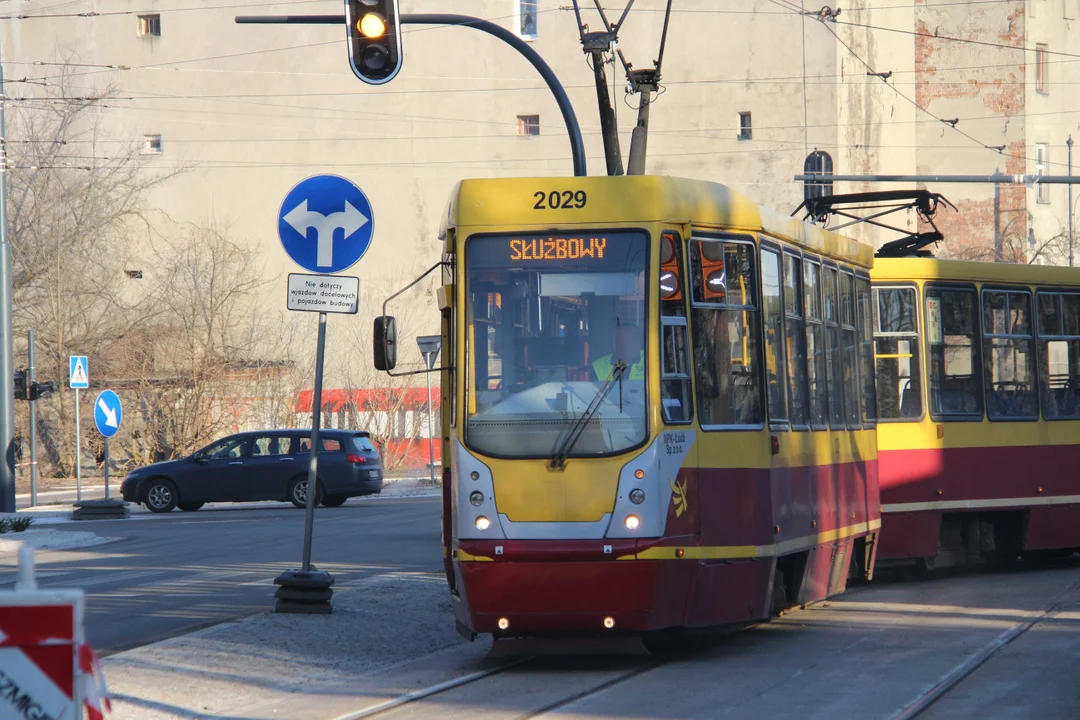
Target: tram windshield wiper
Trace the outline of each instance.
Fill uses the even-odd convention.
[[[571,428],[570,431],[556,448],[550,463],[551,469],[563,469],[567,457],[604,400],[616,383],[619,383],[621,388],[622,378],[627,368],[627,363],[622,360],[617,360],[614,365],[611,376],[598,390],[586,409]]]

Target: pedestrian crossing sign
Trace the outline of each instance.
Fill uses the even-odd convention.
[[[85,389],[89,387],[88,376],[88,367],[87,356],[70,356],[70,368],[69,383],[71,388],[80,389]]]

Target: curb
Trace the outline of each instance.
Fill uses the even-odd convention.
[[[11,534],[18,536],[10,538],[6,537],[0,538],[0,556],[16,554],[21,546],[25,546],[38,550],[68,550],[95,546],[115,541],[122,538],[110,537],[101,537],[92,532],[86,531],[28,530],[23,532]]]

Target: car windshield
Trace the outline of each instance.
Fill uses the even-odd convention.
[[[622,361],[627,367],[574,444],[570,457],[606,455],[628,449],[643,442],[647,432],[645,394],[645,291],[647,235],[639,230],[558,235],[507,235],[471,237],[466,244],[468,307],[467,330],[469,392],[466,443],[479,452],[506,457],[539,457],[551,455]]]

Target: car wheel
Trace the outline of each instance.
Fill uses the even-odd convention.
[[[178,503],[179,509],[185,512],[193,512],[198,510],[205,504],[202,502],[190,502],[186,503]]]
[[[144,492],[144,503],[149,510],[154,513],[166,513],[171,511],[177,506],[178,494],[176,487],[170,480],[163,478],[158,478],[150,481],[146,484]]]
[[[344,495],[339,495],[337,496],[328,496],[323,499],[321,504],[325,507],[339,507],[347,501],[348,497]]]
[[[288,490],[288,499],[298,508],[306,508],[308,480],[306,476],[296,476],[290,483]],[[316,495],[314,499],[316,507],[323,499],[322,486],[317,483],[316,490]]]

